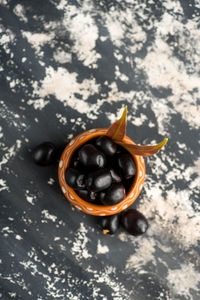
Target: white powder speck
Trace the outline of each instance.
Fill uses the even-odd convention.
[[[109,252],[109,248],[105,245],[101,245],[100,241],[98,239],[97,249],[97,253],[100,254],[104,254],[108,252]]]
[[[30,204],[34,205],[35,204],[34,201],[36,200],[36,196],[31,194],[30,193],[28,190],[26,190],[25,195],[26,199]]]
[[[8,192],[9,189],[7,185],[5,180],[1,179],[0,180],[0,192],[4,190],[7,190]]]
[[[20,4],[18,4],[14,7],[13,12],[16,13],[14,14],[18,16],[20,20],[25,22],[26,24],[28,21],[28,20],[26,16],[25,15],[25,8]]]
[[[56,116],[59,120],[61,124],[66,125],[67,123],[67,118],[58,113],[56,113]]]
[[[56,61],[60,63],[60,64],[69,63],[72,61],[72,55],[71,53],[67,53],[67,52],[59,48],[58,48],[53,55],[53,56],[55,60]]]
[[[18,240],[22,240],[23,239],[20,235],[16,235],[15,238]]]
[[[10,233],[14,233],[13,232],[7,225],[7,227],[3,227],[2,230],[2,232]]]
[[[87,244],[89,240],[88,239],[86,235],[87,234],[87,230],[84,224],[85,223],[80,223],[80,227],[79,228],[75,234],[75,240],[72,245],[71,250],[72,255],[76,258],[77,261],[81,261],[83,259],[87,259],[93,256],[89,253],[87,248],[86,247]]]
[[[34,109],[38,110],[42,110],[49,102],[49,101],[42,99],[38,99],[34,100],[29,100],[28,99],[27,104],[32,105],[33,105]]]
[[[105,41],[109,38],[106,36],[101,36],[100,39],[103,43]]]
[[[49,213],[48,210],[43,210],[42,212],[42,216],[43,214],[45,218],[52,221],[52,222],[56,222],[57,218],[57,216],[55,216]]]
[[[3,136],[2,127],[0,125],[0,140]]]
[[[196,271],[194,267],[191,263],[187,263],[189,264],[183,264],[180,269],[168,270],[168,274],[167,279],[172,288],[173,291],[175,295],[186,296],[188,300],[189,299],[192,300],[193,298],[190,293],[190,290],[193,290],[198,291],[198,287],[200,283],[200,275],[199,271]]]
[[[44,255],[47,255],[49,253],[47,252],[46,251],[42,249],[43,250],[41,250]]]
[[[53,185],[55,181],[54,179],[50,177],[47,183],[50,185]]]
[[[27,59],[28,58],[24,57],[22,59],[22,63],[24,63]]]
[[[45,33],[34,33],[26,31],[21,31],[23,37],[25,37],[28,41],[34,48],[35,49],[37,54],[42,55],[43,55],[43,52],[41,51],[41,47],[50,42],[54,37],[55,36],[53,32]]]
[[[16,292],[10,292],[9,294],[11,298],[15,298],[17,296]]]

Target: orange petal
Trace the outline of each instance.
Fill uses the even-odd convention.
[[[169,138],[165,138],[162,142],[156,145],[150,146],[151,145],[144,146],[136,145],[125,143],[118,141],[116,141],[116,143],[122,146],[126,149],[131,153],[136,155],[145,156],[149,156],[155,154],[167,143],[168,139]]]
[[[126,134],[126,122],[127,110],[127,106],[125,106],[123,113],[120,119],[111,125],[108,130],[106,134],[108,136],[113,139],[118,140],[118,141],[123,140],[123,139]]]

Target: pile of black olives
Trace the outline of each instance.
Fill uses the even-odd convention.
[[[102,205],[114,205],[122,201],[126,196],[133,182],[135,173],[136,171],[134,161],[128,151],[116,144],[113,140],[106,136],[100,136],[99,138],[91,140],[89,143],[83,145],[73,156],[70,166],[66,171],[66,181],[69,186],[73,188],[80,197],[86,201]],[[100,227],[104,234],[114,234],[119,229],[120,224],[131,234],[136,236],[145,233],[148,228],[148,223],[143,214],[134,209],[129,209],[121,213],[103,217],[97,217],[100,222]],[[50,165],[58,159],[59,159],[60,151],[52,142],[44,142],[37,146],[32,153],[34,162],[39,165],[44,166]]]
[[[105,135],[103,135],[90,141],[79,148],[73,156],[70,166],[66,171],[66,181],[69,186],[73,188],[80,197],[86,201],[101,205],[116,205],[124,199],[130,187],[133,182],[136,171],[135,165],[132,157],[129,152],[122,147],[118,146],[113,140]]]

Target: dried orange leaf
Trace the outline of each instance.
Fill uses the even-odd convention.
[[[152,145],[143,146],[131,144],[125,143],[120,141],[116,141],[116,143],[122,146],[126,149],[131,153],[136,155],[145,156],[149,156],[155,154],[167,143],[168,139],[169,138],[165,138],[162,142],[156,145]]]
[[[120,119],[111,125],[108,130],[106,134],[108,136],[113,139],[117,141],[123,140],[123,139],[126,134],[126,122],[127,110],[127,106],[125,106],[123,113]]]

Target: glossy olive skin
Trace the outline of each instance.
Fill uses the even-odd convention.
[[[126,194],[124,186],[120,183],[113,183],[110,187],[106,192],[105,196],[102,200],[102,203],[105,205],[114,205],[122,201],[126,196]]]
[[[122,175],[125,179],[128,179],[134,176],[136,172],[136,168],[132,157],[129,153],[121,153],[123,154],[119,154],[117,158],[117,163],[120,171]]]
[[[138,211],[134,209],[129,209],[121,214],[121,222],[123,226],[130,234],[135,235],[135,236],[144,234],[147,231],[148,227],[148,223],[144,215]]]
[[[49,165],[55,161],[56,157],[56,152],[57,150],[54,144],[50,142],[46,142],[39,144],[33,151],[32,155],[35,163],[41,166],[45,166]]]
[[[90,199],[89,198],[89,194],[88,190],[83,190],[85,189],[81,190],[77,190],[76,192],[79,196],[81,198],[84,200],[89,201]]]
[[[76,184],[78,189],[85,189],[86,187],[86,176],[85,175],[81,173],[81,174],[78,175],[76,180]]]
[[[74,189],[85,189],[86,187],[85,175],[81,174],[77,169],[73,168],[68,168],[66,171],[65,175],[65,179],[67,184]]]
[[[94,203],[96,202],[97,194],[96,192],[91,192],[86,189],[80,190],[81,189],[77,190],[76,189],[76,193],[80,196],[79,197],[88,202]]]
[[[110,168],[111,178],[112,176],[112,182],[117,182],[117,183],[122,181],[122,180],[119,174],[117,173],[119,172],[115,172],[117,171],[113,168]]]
[[[108,188],[111,184],[112,182],[112,178],[110,173],[109,170],[105,169],[100,169],[98,170],[93,172],[89,174],[88,174],[86,182],[87,182],[87,186],[89,190],[96,192],[98,192]]]
[[[72,167],[80,171],[81,172],[85,172],[85,167],[82,165],[78,156],[74,157],[71,165]]]
[[[99,192],[97,196],[97,198],[100,203],[101,204],[102,204],[106,194],[105,190],[104,190],[100,192]]]
[[[105,135],[100,136],[96,141],[96,144],[103,153],[108,156],[112,156],[116,153],[117,149],[117,144],[110,138]]]
[[[86,167],[91,170],[94,170],[98,168],[102,168],[105,166],[106,162],[106,158],[104,154],[97,149],[94,145],[90,144],[85,144],[79,151],[78,153],[79,159],[82,165]]]
[[[115,215],[102,217],[100,221],[100,226],[103,232],[104,232],[105,229],[105,234],[112,234],[116,233],[119,228],[120,222],[120,215],[118,214]]]

